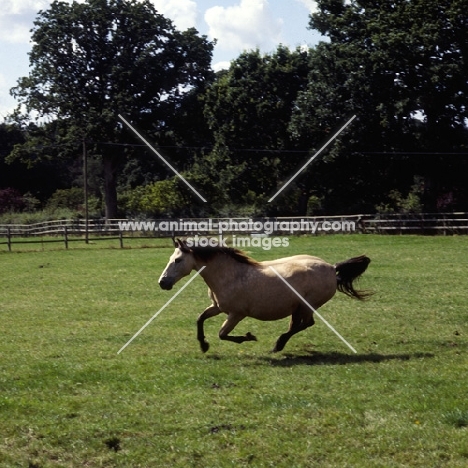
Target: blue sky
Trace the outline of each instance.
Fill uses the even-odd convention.
[[[159,12],[172,20],[177,28],[183,30],[194,26],[200,33],[217,40],[213,58],[213,66],[215,70],[227,67],[228,62],[237,57],[242,51],[258,48],[265,53],[270,53],[281,43],[291,48],[304,45],[313,46],[320,40],[320,35],[316,32],[307,29],[310,13],[315,7],[315,0],[151,0]],[[49,7],[51,0],[0,0],[0,122],[15,106],[15,100],[9,96],[9,89],[16,85],[17,78],[28,75],[30,42],[30,31],[38,11]]]

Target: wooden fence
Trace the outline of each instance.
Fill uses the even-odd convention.
[[[59,220],[25,225],[11,224],[0,224],[0,246],[4,245],[11,251],[13,245],[25,243],[30,244],[35,243],[62,242],[67,249],[70,242],[84,242],[115,239],[119,241],[120,248],[124,248],[124,239],[203,235],[299,235],[318,235],[356,232],[360,233],[444,235],[468,234],[468,212],[457,213],[378,215],[363,215],[312,217],[286,217],[254,219],[250,218],[189,218],[169,220],[158,219],[146,221],[137,221],[122,219],[102,220]]]

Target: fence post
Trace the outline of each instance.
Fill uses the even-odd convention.
[[[64,229],[64,236],[65,248],[68,249],[68,234],[67,227],[65,224]]]
[[[122,248],[124,248],[123,241],[123,235],[122,231],[119,231],[119,236],[120,248],[124,249]]]
[[[88,159],[87,152],[86,141],[84,138],[82,143],[83,153],[83,168],[84,190],[84,194],[85,216],[85,241],[87,245],[89,242],[89,218],[88,185]]]
[[[7,239],[8,245],[8,249],[11,253],[11,231],[9,226],[7,229]]]

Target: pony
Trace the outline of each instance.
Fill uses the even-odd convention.
[[[219,331],[219,339],[238,343],[258,340],[249,332],[242,336],[230,335],[238,323],[247,317],[263,321],[271,321],[291,317],[288,331],[279,336],[272,351],[276,352],[281,351],[292,336],[314,325],[313,309],[318,309],[332,298],[337,290],[354,299],[365,300],[371,293],[354,289],[354,283],[366,270],[370,262],[369,258],[363,255],[332,265],[317,257],[306,255],[300,255],[259,262],[238,249],[219,245],[202,247],[190,245],[182,240],[173,239],[175,249],[159,279],[159,285],[164,290],[169,290],[182,278],[190,274],[192,270],[197,270],[209,288],[208,294],[212,302],[197,318],[197,337],[202,351],[207,352],[209,348],[204,332],[204,321],[223,313],[228,314]],[[309,308],[294,292],[295,291],[314,308]],[[278,274],[287,281],[291,288],[282,281]]]

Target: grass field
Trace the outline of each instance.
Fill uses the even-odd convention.
[[[376,292],[370,301],[359,302],[339,294],[320,311],[359,352],[355,355],[318,319],[315,326],[293,337],[281,354],[269,353],[278,335],[287,328],[287,320],[265,324],[247,318],[238,327],[239,334],[251,331],[260,341],[236,345],[216,338],[223,317],[214,318],[204,324],[211,349],[202,355],[196,339],[195,318],[209,303],[202,278],[197,278],[119,356],[117,352],[150,317],[188,280],[184,279],[171,291],[160,291],[157,280],[173,249],[168,240],[131,241],[132,249],[105,248],[105,243],[87,247],[74,242],[70,250],[54,250],[53,244],[37,251],[0,253],[0,467],[9,467],[290,467],[468,467],[468,314],[467,305],[468,237],[341,235],[291,238],[289,248],[251,250],[250,255],[260,260],[307,252],[333,263],[365,252],[373,260],[360,285]]]

